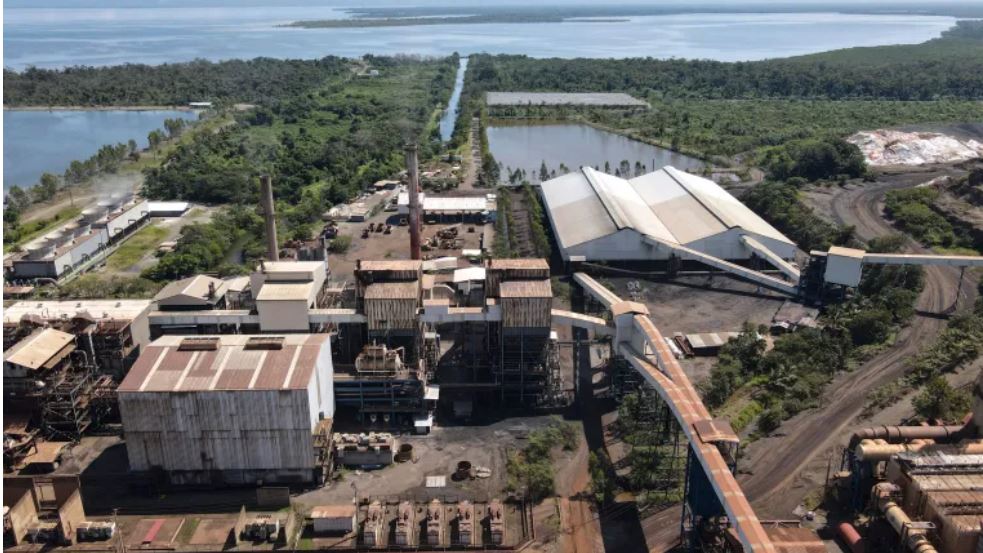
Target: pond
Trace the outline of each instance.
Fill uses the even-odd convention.
[[[22,187],[35,185],[44,171],[61,175],[73,160],[86,160],[106,144],[126,143],[132,138],[143,148],[148,146],[148,132],[163,127],[164,120],[170,118],[197,119],[198,113],[186,110],[55,110],[51,111],[29,110],[6,110],[3,116],[3,186],[4,190],[15,184]]]
[[[520,168],[526,171],[525,178],[532,183],[540,182],[539,173],[544,162],[549,172],[561,173],[560,164],[564,165],[571,171],[585,165],[595,166],[604,171],[606,163],[611,174],[626,160],[633,176],[637,162],[646,172],[670,165],[682,170],[703,167],[703,162],[698,159],[631,139],[621,135],[597,129],[586,124],[544,124],[529,125],[488,126],[487,131],[490,150],[501,167],[502,182],[507,182],[509,172]]]

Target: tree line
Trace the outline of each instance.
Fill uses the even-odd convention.
[[[918,100],[983,98],[983,22],[959,21],[956,29],[942,37],[919,45],[855,48],[808,56],[748,62],[642,58],[618,59],[539,59],[518,55],[476,55],[471,58],[469,73],[473,73],[472,85],[480,91],[624,91],[643,97],[701,98],[706,99],[772,99],[776,98]]]
[[[188,62],[157,65],[132,64],[104,67],[77,66],[60,69],[44,69],[31,67],[19,72],[4,68],[3,75],[4,106],[97,106],[162,105],[184,105],[196,101],[227,103],[242,102],[249,103],[272,102],[307,90],[328,78],[347,71],[350,62],[344,58],[326,57],[315,60],[281,60],[266,58],[213,62],[201,59]]]

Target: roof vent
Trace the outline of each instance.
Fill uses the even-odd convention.
[[[178,351],[212,351],[217,350],[221,339],[217,337],[190,337],[182,339],[178,347]]]
[[[244,347],[245,350],[282,350],[284,342],[284,337],[253,337],[248,339]]]

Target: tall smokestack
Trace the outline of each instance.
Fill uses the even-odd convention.
[[[279,257],[273,194],[271,177],[268,175],[260,175],[261,189],[261,202],[264,213],[266,231],[267,249],[267,259],[270,261],[277,261]]]
[[[410,247],[411,259],[418,260],[422,258],[421,251],[420,220],[419,183],[418,171],[417,148],[416,144],[411,143],[406,145],[405,150],[406,163],[409,180],[408,189],[408,197],[409,203],[408,208],[410,239]]]

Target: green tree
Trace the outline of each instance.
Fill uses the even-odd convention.
[[[939,419],[948,422],[954,422],[960,420],[970,409],[970,397],[968,393],[953,388],[941,374],[931,379],[920,394],[914,398],[913,403],[916,413],[921,417],[928,420]]]
[[[160,130],[155,129],[148,134],[148,140],[150,148],[154,153],[155,158],[156,160],[156,155],[157,149],[163,140],[163,135]]]
[[[57,191],[59,182],[58,177],[50,173],[45,172],[42,175],[37,185],[33,189],[36,201],[45,201],[54,197]]]

